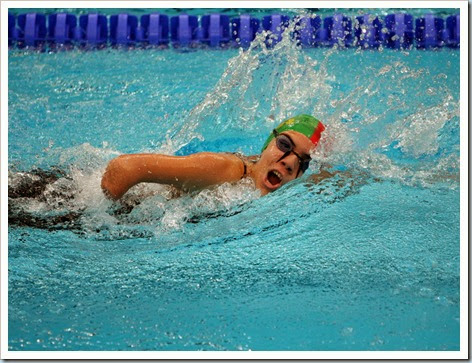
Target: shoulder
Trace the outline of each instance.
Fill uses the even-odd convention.
[[[199,153],[192,154],[187,156],[187,158],[194,159],[198,159],[219,162],[232,162],[240,160],[240,159],[235,153],[223,152],[197,152]]]
[[[244,161],[238,154],[225,152],[221,153],[205,152],[201,152],[189,156],[190,160],[194,161],[203,167],[209,174],[218,174],[222,178],[226,180],[239,180],[244,174]]]
[[[191,155],[189,155],[188,158],[200,161],[200,162],[207,163],[214,166],[228,167],[239,166],[242,162],[242,158],[238,154],[226,152],[219,153],[209,152],[201,152]]]

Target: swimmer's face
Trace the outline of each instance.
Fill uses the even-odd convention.
[[[310,152],[313,146],[310,140],[304,135],[295,131],[287,131],[280,134],[287,136],[289,140],[293,145],[293,152],[288,153],[285,157],[283,157],[286,153],[277,146],[276,138],[274,138],[263,152],[258,163],[258,171],[255,177],[256,187],[262,191],[262,195],[274,191],[290,181],[295,179],[304,173],[300,170],[301,164],[299,158],[300,157],[304,160],[310,159]]]

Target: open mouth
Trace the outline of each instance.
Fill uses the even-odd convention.
[[[267,180],[269,183],[273,188],[276,187],[280,186],[280,185],[282,181],[282,176],[278,171],[274,170],[273,170],[269,172],[267,176]]]

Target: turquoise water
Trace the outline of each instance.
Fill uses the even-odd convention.
[[[299,50],[286,39],[273,50],[257,46],[244,53],[237,50],[180,52],[172,50],[109,50],[89,52],[39,53],[9,51],[9,186],[15,186],[24,171],[58,168],[66,173],[35,199],[11,199],[9,205],[42,220],[75,212],[81,215],[73,225],[52,224],[46,229],[9,223],[9,311],[8,346],[12,351],[31,350],[459,350],[459,50],[397,52],[326,49]],[[108,160],[121,153],[163,152],[181,155],[199,151],[238,151],[248,154],[257,153],[268,132],[283,118],[301,111],[318,115],[327,125],[325,139],[313,156],[317,160],[306,175],[262,199],[248,180],[177,198],[170,188],[146,184],[131,190],[124,201],[135,206],[129,213],[115,213],[119,207],[104,199],[98,183]],[[310,180],[322,162],[349,173],[317,184]]]

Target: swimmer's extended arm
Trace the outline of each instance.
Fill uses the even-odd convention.
[[[322,164],[318,173],[314,174],[309,177],[309,179],[317,184],[323,181],[323,180],[331,178],[339,174],[346,174],[347,177],[351,177],[351,176],[350,172],[342,172],[335,170],[336,171],[332,171],[328,170],[333,167],[332,166],[328,164]]]
[[[316,184],[319,184],[325,181],[336,177],[335,184],[340,187],[345,187],[347,184],[353,191],[355,187],[359,187],[366,184],[370,181],[378,182],[379,179],[370,175],[365,171],[359,169],[341,170],[331,170],[332,166],[327,164],[323,164],[320,168],[319,172],[310,176],[308,180],[312,181]]]
[[[208,153],[199,153],[187,156],[170,156],[158,154],[138,154],[122,155],[110,161],[102,178],[101,185],[106,195],[115,200],[121,197],[133,186],[139,183],[146,182],[168,184],[187,190],[204,188],[212,185],[240,180],[244,172],[244,166],[239,158],[230,154]]]

